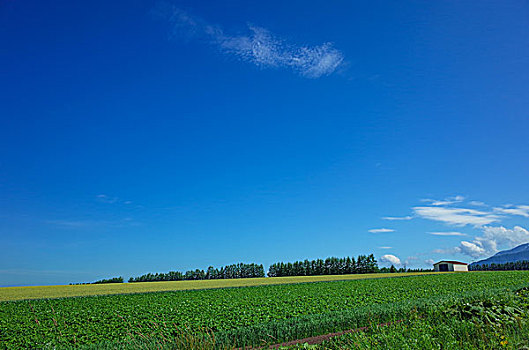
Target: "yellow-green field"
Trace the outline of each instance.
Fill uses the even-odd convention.
[[[282,277],[266,278],[230,279],[188,281],[147,282],[85,285],[32,286],[30,287],[6,287],[0,288],[0,301],[8,301],[28,299],[55,298],[83,296],[122,294],[167,291],[237,287],[257,286],[262,285],[329,281],[362,279],[371,278],[381,278],[429,274],[434,274],[430,272],[424,273],[411,273],[367,274],[338,275]]]

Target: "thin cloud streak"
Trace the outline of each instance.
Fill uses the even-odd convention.
[[[464,201],[465,197],[458,195],[456,196],[447,198],[443,200],[423,199],[420,201],[424,202],[428,202],[431,204],[429,205],[438,206],[442,206],[454,204]]]
[[[334,48],[332,43],[327,42],[317,46],[293,45],[274,35],[266,29],[255,25],[248,25],[249,32],[244,35],[232,35],[225,32],[220,26],[212,25],[198,17],[189,14],[181,9],[166,5],[158,8],[154,11],[156,15],[168,21],[172,27],[172,38],[182,37],[187,40],[192,39],[204,39],[211,45],[219,49],[222,53],[234,56],[243,61],[251,63],[259,67],[268,68],[288,68],[306,78],[317,78],[332,74],[343,63],[344,59],[343,53]]]
[[[477,227],[501,221],[501,217],[490,213],[473,209],[464,208],[432,207],[424,206],[426,207],[414,207],[413,210],[417,216],[428,220],[439,221],[450,225],[459,226],[473,225],[473,226]]]
[[[499,208],[493,208],[494,212],[496,212],[502,214],[513,215],[525,217],[529,217],[529,205],[520,205],[516,206]]]
[[[101,203],[110,204],[121,204],[130,205],[134,203],[130,200],[123,200],[118,197],[114,196],[110,196],[105,194],[100,194],[96,196],[97,201]]]
[[[392,229],[384,228],[381,228],[377,229],[372,229],[368,230],[368,232],[373,233],[384,233],[393,232],[396,230]]]
[[[404,221],[411,220],[414,218],[411,216],[405,216],[403,217],[385,217],[381,218],[384,220],[393,221]]]
[[[427,232],[432,235],[443,236],[466,236],[466,234],[459,232]]]

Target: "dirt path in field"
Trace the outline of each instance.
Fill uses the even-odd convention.
[[[282,343],[275,344],[263,347],[252,348],[250,347],[245,349],[278,349],[282,347],[292,346],[298,344],[304,344],[306,343],[310,345],[319,344],[334,337],[339,336],[346,334],[358,332],[368,330],[369,328],[367,325],[366,327],[362,327],[339,332],[332,333],[300,339],[295,340]],[[387,326],[405,321],[403,320],[397,320],[397,321],[378,324],[377,326]],[[243,350],[240,348],[236,350]]]

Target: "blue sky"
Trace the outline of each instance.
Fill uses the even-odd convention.
[[[277,261],[374,253],[383,266],[392,262],[426,268],[432,260],[451,258],[468,262],[529,241],[529,139],[529,5],[522,1],[341,1],[330,5],[322,1],[255,2],[131,1],[52,2],[0,1],[0,276],[0,285],[64,284],[121,275],[126,278],[144,273],[218,266],[242,261],[269,264]]]

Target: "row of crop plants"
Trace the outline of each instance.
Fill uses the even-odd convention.
[[[435,307],[410,314],[408,318],[387,324],[380,324],[349,332],[344,335],[327,338],[321,343],[310,346],[301,342],[287,349],[362,349],[369,350],[404,349],[445,349],[449,350],[470,349],[526,349],[529,342],[529,289],[523,288],[518,290],[503,292],[497,295],[492,295],[471,300],[461,300],[445,305]]]

